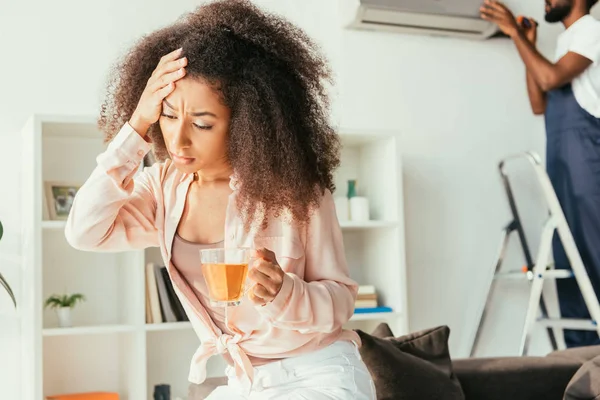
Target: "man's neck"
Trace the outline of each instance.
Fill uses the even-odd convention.
[[[562,22],[565,28],[566,29],[567,29],[571,26],[577,21],[584,16],[590,14],[587,10],[579,8],[574,7],[571,12]]]

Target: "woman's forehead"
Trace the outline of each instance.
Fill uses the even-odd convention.
[[[180,80],[175,83],[175,88],[172,93],[168,95],[165,99],[169,106],[179,112],[179,107],[184,106],[186,111],[192,111],[210,109],[219,109],[223,107],[221,95],[215,84],[199,78],[186,77]]]

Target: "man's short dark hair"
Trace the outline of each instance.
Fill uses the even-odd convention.
[[[597,0],[587,0],[587,7],[588,11],[592,9],[591,8],[599,1]]]

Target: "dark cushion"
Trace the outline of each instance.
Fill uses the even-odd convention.
[[[458,380],[454,374],[447,344],[450,330],[446,325],[397,338],[389,337],[381,338],[370,335],[360,330],[356,330],[362,341],[360,353],[372,376],[376,387],[378,400],[420,400],[429,399],[464,400],[464,396]],[[379,334],[385,331],[384,327],[379,326],[374,333]]]
[[[564,400],[595,400],[600,399],[600,356],[595,357],[595,358],[584,363],[575,374],[569,383],[565,392]]]
[[[380,323],[371,334],[373,336],[379,338],[388,338],[393,337],[393,333],[391,329],[387,323]]]
[[[568,358],[534,357],[527,357],[472,358],[453,360],[453,369],[459,379],[466,399],[473,400],[561,400],[569,381],[582,364]]]

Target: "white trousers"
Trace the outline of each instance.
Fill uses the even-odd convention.
[[[245,393],[235,374],[234,369],[229,366],[226,370],[229,385],[216,388],[207,398],[207,400],[359,400],[376,400],[374,383],[361,357],[357,347],[354,343],[340,341],[320,350],[308,354],[286,359],[255,368],[253,385],[250,393]]]

